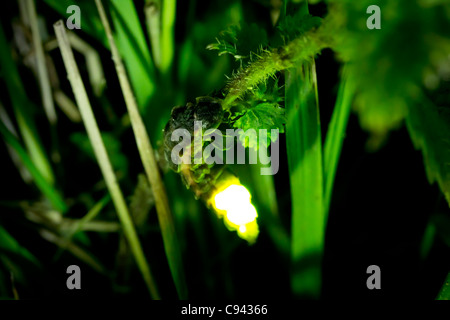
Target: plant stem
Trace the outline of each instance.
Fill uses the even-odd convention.
[[[303,61],[310,60],[316,54],[327,46],[325,39],[320,31],[312,30],[293,40],[283,47],[266,51],[262,54],[260,58],[249,64],[245,69],[241,69],[237,74],[233,76],[231,80],[226,87],[226,96],[222,104],[223,108],[227,110],[235,100],[243,96],[245,93],[266,80],[277,72],[291,68],[297,65]]]
[[[173,220],[168,201],[167,195],[160,175],[158,166],[150,140],[138,109],[134,95],[127,77],[125,68],[114,40],[101,0],[96,0],[97,7],[109,41],[114,62],[130,118],[133,130],[141,159],[154,195],[156,208],[163,238],[164,246],[169,264],[178,294],[180,299],[187,299],[187,290],[182,263],[180,248],[176,234]]]
[[[66,70],[84,123],[96,157],[115,206],[125,234],[137,263],[152,297],[159,300],[159,295],[152,275],[146,260],[124,198],[111,165],[110,161],[91,107],[89,100],[70,46],[63,21],[61,20],[55,23],[54,27]]]

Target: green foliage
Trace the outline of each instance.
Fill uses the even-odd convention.
[[[46,4],[56,11],[65,19],[66,19],[73,14],[71,12],[67,12],[67,8],[72,5],[76,5],[80,7],[81,15],[81,29],[88,35],[94,38],[101,43],[106,47],[109,47],[107,41],[106,36],[103,30],[102,24],[94,1],[86,0],[44,0]],[[39,6],[36,10],[40,11]]]
[[[108,153],[111,157],[111,163],[113,167],[116,171],[120,171],[122,175],[127,175],[128,169],[128,161],[125,155],[121,151],[121,146],[120,142],[114,137],[112,133],[102,132],[101,135]],[[70,141],[91,159],[94,161],[96,160],[93,148],[89,139],[86,133],[82,132],[76,132],[71,134]]]
[[[239,139],[243,146],[258,150],[259,146],[259,130],[263,129],[267,130],[267,139],[260,142],[265,149],[269,146],[271,141],[275,142],[278,138],[278,134],[272,135],[271,129],[279,130],[279,133],[284,133],[284,125],[286,121],[285,111],[281,104],[284,99],[282,87],[278,86],[278,79],[271,79],[261,84],[255,89],[249,92],[243,100],[236,103],[234,107],[230,109],[231,113],[230,122],[233,127],[237,129],[243,129],[239,133]],[[251,137],[246,138],[245,131],[251,129],[255,129],[254,134],[250,132]]]
[[[154,67],[141,25],[133,1],[129,0],[112,0],[110,3],[112,16],[116,32],[115,36],[118,48],[127,68],[127,72],[130,78],[136,100],[141,111],[145,110],[148,106],[150,100],[156,89],[155,80]]]
[[[243,145],[257,150],[259,146],[258,141],[260,129],[267,129],[267,139],[262,141],[261,142],[266,149],[269,144],[270,146],[270,141],[276,141],[278,138],[278,134],[272,135],[271,133],[271,129],[277,129],[282,134],[284,131],[285,116],[284,109],[275,103],[265,103],[263,102],[252,107],[245,111],[243,115],[238,118],[234,123],[233,126],[238,129],[244,130],[240,132],[240,140]],[[255,129],[256,136],[251,137],[248,139],[245,138],[244,132],[250,129]]]
[[[415,104],[410,106],[410,110],[406,121],[408,130],[415,147],[422,150],[427,175],[430,183],[437,182],[447,200],[450,205],[450,135],[450,117],[445,113],[449,111],[448,107],[439,109],[430,101],[424,96],[422,96],[422,103]]]
[[[130,198],[130,213],[132,217],[134,222],[138,228],[143,226],[145,223],[151,208],[154,206],[154,197],[146,176],[143,173],[138,176],[138,182],[133,194]]]
[[[295,39],[309,31],[313,29],[317,28],[321,25],[322,19],[318,17],[307,14],[306,15],[300,10],[293,15],[289,15],[284,18],[277,27],[277,28],[285,44]]]
[[[330,1],[328,22],[332,33],[334,44],[333,48],[342,60],[349,62],[349,75],[354,78],[357,85],[355,108],[359,115],[361,126],[373,134],[372,146],[376,149],[385,138],[388,131],[399,127],[406,116],[415,99],[415,87],[420,86],[424,83],[424,75],[428,69],[435,70],[446,58],[450,52],[449,39],[450,22],[449,9],[450,3],[446,2],[426,4],[422,1],[401,0],[397,1],[380,0],[376,1],[369,0],[357,1],[346,0],[344,1]],[[364,12],[369,5],[377,5],[382,8],[381,30],[369,30],[366,26],[366,19],[370,16]]]
[[[221,32],[216,39],[218,43],[209,44],[206,49],[213,50],[219,50],[218,55],[228,54],[232,55],[236,60],[241,62],[241,66],[246,64],[253,59],[252,55],[256,54],[268,45],[268,39],[267,32],[256,24],[254,23],[249,25],[242,23],[238,26],[231,26],[227,29]]]
[[[40,264],[36,257],[32,254],[25,248],[20,245],[15,238],[10,235],[1,225],[0,228],[0,252],[2,255],[6,253],[13,253],[21,256],[29,262],[36,266],[40,266]]]

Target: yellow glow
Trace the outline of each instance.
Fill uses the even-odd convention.
[[[228,210],[232,208],[237,208],[243,205],[247,205],[250,201],[251,196],[249,192],[244,186],[234,184],[229,186],[224,190],[220,192],[216,195],[214,199],[215,203],[215,207],[220,210]]]
[[[226,226],[231,230],[237,231],[240,237],[250,242],[254,242],[258,235],[259,231],[256,219],[258,215],[255,207],[252,205],[250,192],[243,186],[239,184],[232,184],[217,192],[213,197],[213,205],[219,216],[223,216]]]
[[[256,210],[252,204],[250,203],[243,203],[239,206],[232,205],[227,211],[227,219],[232,223],[240,226],[251,222],[255,220],[257,216],[257,214]]]

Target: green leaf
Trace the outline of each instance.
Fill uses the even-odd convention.
[[[247,110],[234,122],[233,126],[238,129],[242,129],[239,134],[239,138],[244,147],[249,147],[258,150],[259,130],[263,129],[267,130],[267,141],[261,141],[266,148],[270,143],[270,141],[276,141],[278,138],[278,134],[272,135],[271,129],[278,129],[280,134],[284,132],[284,125],[286,121],[285,116],[285,110],[276,103],[261,103]],[[247,140],[244,132],[250,129],[255,129],[255,135],[251,135]]]
[[[437,182],[447,201],[450,206],[450,123],[448,115],[446,116],[444,111],[450,108],[440,109],[423,96],[423,103],[415,104],[410,107],[410,111],[406,121],[408,130],[415,147],[422,151],[424,160],[425,167],[428,179],[430,183]]]
[[[294,295],[298,297],[318,298],[320,294],[321,282],[321,260],[323,255],[326,220],[323,198],[324,189],[323,184],[322,150],[320,121],[317,94],[317,83],[314,76],[315,70],[315,64],[306,63],[296,68],[288,71],[286,82],[286,93],[285,102],[287,115],[286,134],[287,151],[291,190],[292,206],[292,228],[291,251],[292,266],[291,285]]]
[[[333,48],[340,59],[348,63],[349,75],[355,79],[356,87],[355,108],[359,116],[361,126],[373,134],[373,147],[377,148],[384,139],[389,130],[399,127],[408,113],[410,105],[415,102],[415,88],[424,84],[426,71],[439,69],[439,64],[450,55],[449,39],[450,21],[448,14],[450,6],[449,2],[438,5],[427,5],[422,1],[401,0],[397,1],[379,0],[363,0],[359,1],[345,0],[343,1],[330,1],[329,20],[333,22],[329,25],[334,44]],[[364,13],[370,5],[378,5],[381,9],[381,29],[369,30],[366,25],[366,21],[369,15]]]

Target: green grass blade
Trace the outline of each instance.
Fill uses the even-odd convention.
[[[172,64],[174,56],[174,33],[176,9],[176,0],[164,0],[162,4],[161,29],[161,74],[167,74],[170,70]]]
[[[319,299],[321,287],[321,266],[324,244],[326,219],[325,215],[323,197],[324,191],[321,132],[315,65],[314,59],[312,63],[304,63],[286,71],[286,78],[285,104],[287,117],[286,130],[287,151],[291,190],[292,205],[291,266],[291,288],[295,297]],[[305,14],[309,13],[307,0],[298,4],[285,0],[281,14],[281,18],[296,11],[301,11]]]
[[[155,91],[154,68],[149,49],[147,46],[144,34],[138,18],[134,4],[131,0],[111,0],[110,5],[111,13],[116,32],[115,37],[119,51],[124,60],[136,97],[139,108],[142,112],[149,103],[151,97]]]
[[[154,151],[149,138],[146,128],[140,115],[134,94],[129,81],[119,52],[115,44],[111,31],[101,0],[95,0],[109,41],[116,70],[124,97],[135,137],[139,153],[155,199],[155,204],[162,235],[165,250],[169,265],[179,297],[182,299],[187,299],[187,288],[184,274],[180,248],[176,234],[173,219],[164,185],[161,178],[158,165],[156,161]]]
[[[146,20],[146,24],[152,51],[152,55],[154,63],[156,68],[160,69],[161,65],[161,10],[161,0],[147,0],[144,9]]]
[[[39,30],[37,14],[34,0],[28,0],[26,3],[31,25],[32,36],[33,40],[33,47],[35,52],[36,58],[36,63],[41,91],[43,105],[48,119],[51,124],[55,124],[57,120],[57,116],[55,110],[53,97],[50,82],[49,76],[45,60],[44,50],[43,48],[42,41]]]
[[[159,294],[148,264],[144,254],[127,206],[110,161],[104,144],[83,83],[71,49],[63,22],[60,20],[54,26],[63,59],[74,94],[78,105],[90,140],[109,192],[110,193],[125,234],[137,264],[152,297],[158,300]]]
[[[0,24],[0,59],[2,62],[2,75],[8,90],[16,118],[19,130],[31,159],[36,167],[49,184],[53,184],[55,180],[53,172],[50,163],[40,140],[32,114],[31,106],[34,106],[28,99],[16,66],[11,56],[10,47],[7,42],[2,26]]]
[[[275,192],[274,175],[261,175],[261,169],[262,165],[250,165],[250,173],[252,177],[252,182],[255,193],[254,195],[260,207],[261,219],[264,223],[272,240],[280,252],[287,257],[289,257],[290,245],[290,239],[287,232],[283,226],[280,219],[278,208],[276,190]]]
[[[292,264],[291,285],[294,295],[298,297],[319,298],[321,286],[321,260],[323,252],[325,229],[325,221],[323,197],[323,183],[322,150],[320,124],[315,73],[315,64],[304,63],[300,67],[287,71],[285,101],[287,117],[286,132],[288,161],[290,176],[292,203],[292,218],[291,253]]]
[[[355,87],[353,82],[349,78],[345,68],[341,80],[337,99],[331,120],[328,129],[324,147],[324,203],[325,213],[327,213],[330,205],[334,181],[343,144],[348,121],[351,111],[351,106]]]
[[[16,239],[10,234],[0,225],[0,251],[9,252],[14,253],[21,256],[33,264],[37,266],[42,266],[41,265],[38,259],[26,249],[20,245]]]
[[[20,159],[24,165],[28,170],[33,178],[36,185],[41,191],[49,200],[54,208],[59,211],[63,212],[67,212],[67,206],[64,201],[56,191],[54,187],[50,184],[48,182],[36,166],[18,140],[14,136],[6,127],[3,122],[0,121],[0,132],[5,142],[11,146],[16,152]]]
[[[65,21],[73,14],[71,12],[67,12],[67,8],[72,5],[76,5],[80,7],[81,17],[81,31],[96,39],[102,43],[106,48],[109,48],[107,40],[104,34],[101,22],[97,14],[97,12],[94,1],[89,0],[44,0],[52,9],[58,12]]]

